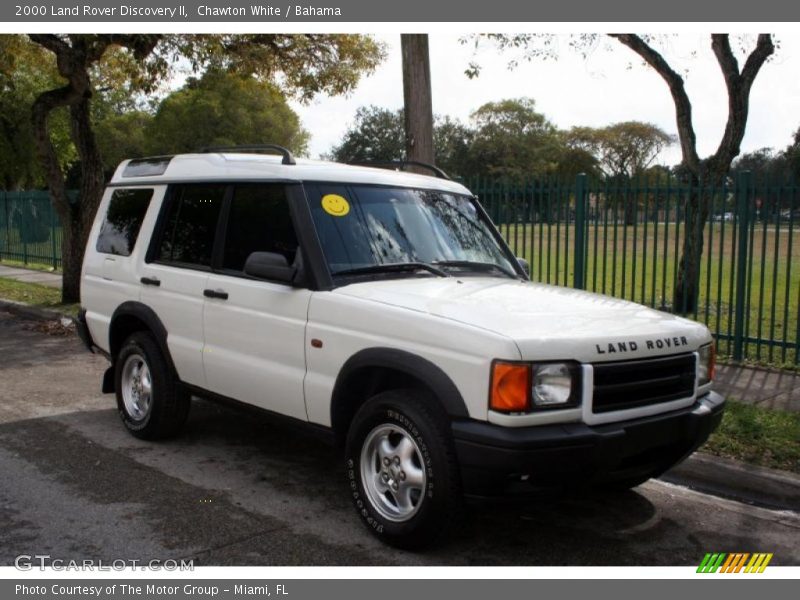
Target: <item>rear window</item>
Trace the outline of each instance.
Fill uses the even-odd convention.
[[[153,193],[152,189],[137,188],[135,189],[120,189],[113,192],[97,241],[96,250],[101,253],[111,254],[121,256],[131,256]]]

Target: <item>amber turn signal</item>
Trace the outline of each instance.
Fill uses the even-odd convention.
[[[530,407],[530,365],[497,361],[493,363],[492,370],[490,400],[490,409],[505,412],[527,412]]]

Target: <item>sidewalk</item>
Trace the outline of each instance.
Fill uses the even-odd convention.
[[[33,283],[55,288],[61,288],[62,282],[62,277],[61,273],[42,271],[9,266],[0,263],[0,277],[17,280],[22,282]]]
[[[756,404],[764,408],[779,409],[800,412],[800,373],[745,366],[729,365],[718,365],[714,389],[725,396],[730,396],[742,402]],[[7,266],[0,263],[0,276],[25,282],[36,283],[56,288],[61,288],[61,274]]]
[[[800,373],[771,369],[732,365],[718,365],[714,386],[715,390],[725,396],[730,396],[741,402],[759,405],[763,408],[787,410],[800,413]]]

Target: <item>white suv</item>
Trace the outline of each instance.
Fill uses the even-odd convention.
[[[87,346],[111,359],[102,390],[115,393],[123,425],[137,437],[153,439],[175,434],[186,420],[192,396],[237,401],[304,424],[344,448],[344,466],[356,511],[374,534],[392,544],[409,548],[428,545],[453,523],[463,496],[489,496],[558,485],[591,484],[632,487],[664,471],[700,446],[721,420],[724,400],[710,389],[715,364],[712,337],[703,325],[625,301],[571,289],[532,283],[471,192],[439,171],[437,178],[391,170],[294,159],[283,147],[269,147],[283,156],[223,148],[195,154],[125,161],[109,183],[90,236],[83,267],[79,332]]]

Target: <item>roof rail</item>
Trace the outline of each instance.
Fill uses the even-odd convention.
[[[200,149],[200,153],[259,153],[268,150],[276,151],[282,155],[282,165],[295,165],[296,161],[291,151],[282,146],[274,144],[255,144],[253,145],[225,146],[213,147],[204,147]]]
[[[437,178],[451,180],[448,174],[438,167],[424,162],[408,160],[398,160],[396,161],[352,161],[347,163],[356,166],[361,166],[381,168],[390,168],[403,171],[405,166],[416,166],[428,169],[434,173]]]

